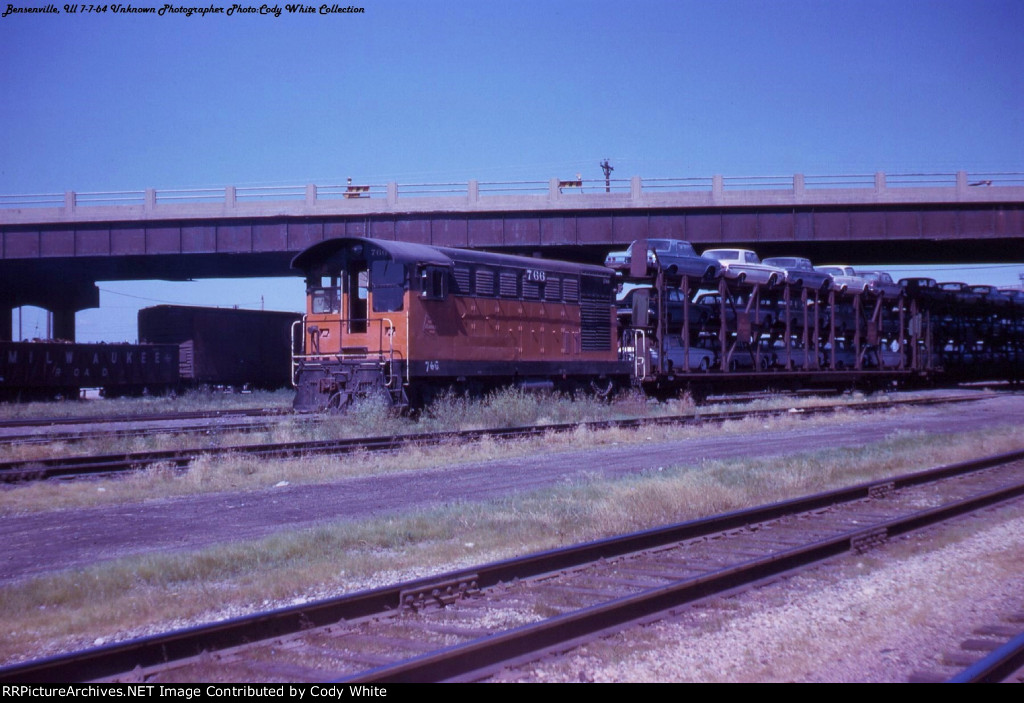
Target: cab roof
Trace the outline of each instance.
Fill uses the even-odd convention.
[[[294,257],[290,268],[310,273],[318,269],[326,269],[347,259],[365,260],[378,259],[388,259],[397,263],[453,267],[456,263],[485,264],[518,268],[530,268],[562,273],[585,273],[607,278],[614,275],[610,269],[600,266],[458,248],[438,247],[425,244],[364,238],[337,238],[323,241],[311,246]]]

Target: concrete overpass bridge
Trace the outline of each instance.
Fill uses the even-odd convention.
[[[209,188],[0,196],[0,339],[10,334],[13,308],[31,304],[54,312],[56,338],[74,339],[74,312],[99,305],[98,281],[288,276],[291,256],[326,237],[361,236],[517,252],[592,262],[638,238],[668,237],[689,240],[700,250],[723,245],[755,249],[760,255],[803,255],[818,263],[950,263],[1024,261],[1024,173],[967,174],[884,174],[825,176],[670,178],[590,181],[574,178],[530,182],[415,184],[398,183]]]

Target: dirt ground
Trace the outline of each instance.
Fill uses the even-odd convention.
[[[258,492],[226,493],[79,510],[64,510],[0,518],[0,539],[5,546],[0,561],[0,580],[11,580],[128,555],[161,550],[189,549],[306,527],[329,521],[354,520],[457,501],[484,500],[554,484],[585,475],[615,477],[687,462],[757,455],[774,460],[793,452],[862,445],[880,440],[898,430],[932,433],[967,432],[1010,423],[1024,428],[1024,396],[1006,395],[978,402],[918,409],[898,416],[857,415],[838,426],[815,424],[784,431],[767,430],[750,434],[659,442],[646,445],[614,445],[583,451],[569,451],[406,472],[394,475],[345,479],[329,484],[277,487]]]

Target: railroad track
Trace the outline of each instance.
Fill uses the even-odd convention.
[[[975,683],[1024,682],[1024,623],[1021,623],[1018,634],[994,649],[986,656],[970,665],[954,676],[947,680],[952,683]]]
[[[158,414],[154,415],[128,415],[76,417],[28,418],[3,419],[0,425],[6,428],[21,427],[48,427],[64,425],[79,425],[121,423],[159,422],[173,420],[210,419],[232,417],[253,417],[286,415],[292,412],[287,409],[263,408],[210,411],[194,411]]]
[[[2,683],[92,680],[182,680],[309,681],[340,680],[356,684],[481,679],[501,670],[701,599],[762,582],[853,550],[864,551],[894,536],[1024,496],[1024,450],[923,471],[769,505],[478,566],[328,600],[248,616],[0,669]]]
[[[19,427],[48,429],[46,433],[33,433],[0,435],[0,446],[79,442],[97,438],[97,432],[88,430],[56,431],[52,428],[64,425],[78,426],[130,424],[126,429],[103,429],[103,437],[124,439],[172,434],[176,435],[219,434],[230,432],[254,432],[267,431],[275,426],[275,422],[223,422],[231,418],[254,418],[299,419],[303,422],[314,423],[322,422],[325,416],[301,416],[284,409],[252,409],[248,410],[175,413],[163,415],[61,418],[37,418],[0,421],[0,428],[6,429]],[[784,394],[756,393],[707,398],[704,402],[708,405],[749,402],[782,396],[803,397],[822,394],[818,389],[813,391],[796,391]],[[216,422],[192,425],[139,426],[151,423],[165,423],[192,420],[211,420]]]
[[[97,437],[97,432],[80,430],[60,432],[51,429],[62,425],[79,426],[104,425],[101,437],[123,439],[164,435],[202,435],[207,436],[232,432],[243,433],[268,432],[281,420],[297,420],[305,424],[322,424],[328,415],[298,415],[288,409],[219,410],[207,412],[179,412],[163,415],[122,415],[115,418],[45,418],[0,422],[0,428],[46,428],[48,432],[19,435],[0,435],[0,446],[83,442]],[[707,405],[749,402],[782,396],[803,397],[822,394],[820,390],[787,392],[783,394],[757,393],[714,397],[704,400]],[[166,422],[215,421],[198,425],[167,425]],[[254,418],[256,422],[223,422],[234,418]],[[112,425],[130,425],[125,429],[104,429]],[[273,418],[268,422],[259,422],[260,418]],[[146,427],[152,423],[162,423],[166,425]]]
[[[404,447],[437,445],[444,442],[477,440],[486,437],[498,439],[518,439],[574,431],[582,427],[589,429],[630,428],[648,425],[692,425],[711,422],[717,423],[759,416],[788,414],[790,410],[752,410],[748,409],[672,416],[555,424],[527,427],[498,428],[451,432],[406,434],[394,436],[216,447],[190,448],[95,456],[78,456],[44,459],[31,459],[0,463],[0,483],[17,483],[49,479],[118,473],[160,464],[183,469],[200,456],[240,455],[270,459],[280,459],[303,456],[344,454],[359,451],[390,451]],[[922,406],[975,401],[993,397],[989,395],[972,395],[911,399],[839,405],[820,405],[803,407],[796,411],[802,414],[825,414],[840,410],[873,411],[909,406]]]
[[[123,439],[155,436],[160,435],[203,435],[222,434],[231,432],[240,433],[267,432],[279,424],[279,420],[267,421],[258,420],[247,422],[219,422],[215,424],[209,424],[148,427],[131,427],[119,429],[104,429],[101,435],[95,431],[54,432],[17,435],[8,435],[0,437],[0,446],[82,442],[99,437]],[[300,420],[309,423],[320,422],[321,418],[307,417]]]

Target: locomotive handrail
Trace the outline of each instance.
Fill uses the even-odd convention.
[[[290,329],[291,351],[291,378],[292,386],[298,388],[297,375],[299,365],[297,361],[298,356],[296,352],[296,338],[295,336],[296,326],[301,326],[302,335],[300,339],[299,349],[304,350],[306,316],[304,313],[302,318],[293,322]]]
[[[354,323],[364,323],[368,325],[380,325],[377,349],[368,348],[364,351],[345,351],[345,347],[341,347],[338,352],[320,352],[293,354],[293,358],[304,360],[329,359],[345,359],[364,358],[372,356],[384,357],[388,356],[393,357],[395,353],[393,342],[393,335],[388,335],[388,348],[385,350],[384,339],[387,330],[396,330],[397,328],[389,318],[374,319],[370,318],[334,318],[331,322],[339,322],[343,325]],[[303,340],[305,341],[305,329],[306,317],[305,314],[302,321],[304,332]]]
[[[645,330],[637,328],[628,328],[625,333],[626,336],[632,338],[632,345],[627,342],[626,347],[632,346],[633,351],[633,370],[634,380],[643,380],[647,375],[648,348]]]
[[[389,348],[388,353],[388,372],[384,386],[387,388],[392,389],[397,378],[394,372],[394,360],[395,356],[394,343],[394,335],[397,328],[389,318],[382,318],[381,321],[382,334],[387,335]],[[387,331],[385,332],[384,323],[387,323]]]
[[[319,359],[358,359],[376,356],[381,359],[386,358],[393,361],[396,353],[394,348],[394,332],[398,328],[389,317],[383,317],[379,319],[360,317],[339,317],[332,320],[340,322],[342,326],[356,322],[380,326],[377,338],[377,349],[368,349],[364,351],[345,351],[345,347],[341,347],[339,351],[333,352],[325,352],[319,351],[308,353],[292,353],[292,362],[294,366],[296,360],[307,361]],[[302,315],[302,327],[303,331],[302,340],[305,346],[306,315]],[[294,340],[294,325],[299,324],[297,319],[293,325],[292,340]],[[387,348],[385,349],[384,340],[387,336]],[[401,358],[401,351],[396,354]]]

